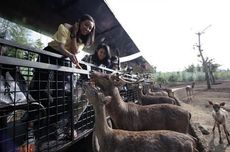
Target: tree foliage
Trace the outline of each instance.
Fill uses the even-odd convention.
[[[43,44],[40,39],[33,40],[31,35],[32,31],[22,26],[4,19],[2,18],[0,18],[0,37],[6,39],[14,41],[19,44],[30,46],[38,48],[43,48]],[[25,52],[21,50],[16,50],[12,48],[8,47],[7,46],[5,53],[5,55],[20,58],[28,58],[28,52]],[[37,55],[33,53],[29,53],[29,59],[34,60],[37,56]]]
[[[196,68],[193,64],[191,65],[190,65],[184,70],[187,72],[195,72]]]

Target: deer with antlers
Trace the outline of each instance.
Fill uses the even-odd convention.
[[[106,95],[112,96],[112,101],[106,105],[106,110],[108,114],[111,118],[114,124],[114,127],[117,128],[131,130],[155,130],[164,129],[171,130],[184,133],[188,133],[191,114],[187,111],[183,109],[178,106],[169,104],[164,104],[146,105],[144,106],[129,102],[125,102],[120,95],[118,88],[118,86],[122,85],[125,81],[120,77],[116,75],[101,73],[95,71],[91,73],[91,77],[95,84],[100,87],[102,92]]]
[[[112,96],[105,96],[103,93],[99,92],[97,88],[92,86],[88,84],[83,85],[86,91],[86,95],[89,101],[93,106],[95,113],[95,130],[94,132],[98,140],[98,143],[100,147],[100,151],[103,152],[149,152],[153,151],[156,152],[168,151],[183,152],[197,152],[195,139],[189,135],[173,131],[165,130],[138,131],[130,131],[110,128],[106,122],[105,105],[111,102]]]

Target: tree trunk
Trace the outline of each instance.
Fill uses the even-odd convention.
[[[212,71],[210,71],[211,78],[212,80],[212,84],[215,84],[216,83],[214,75]]]
[[[211,85],[209,73],[207,67],[206,63],[203,63],[205,73],[205,77],[207,82],[207,89],[211,89]]]

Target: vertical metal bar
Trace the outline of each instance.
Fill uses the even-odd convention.
[[[47,122],[47,127],[46,125],[47,129],[47,133],[48,147],[48,152],[49,152],[50,149],[49,146],[50,148],[49,143],[50,142],[49,139],[50,125],[50,95],[48,95],[48,107]],[[47,87],[48,91],[47,89],[48,93],[50,93],[50,78],[51,80],[50,76],[51,78],[50,73],[52,71],[48,70],[48,76],[49,74],[48,81],[48,89]],[[49,57],[48,59],[49,61],[47,62],[50,62],[49,58],[50,59]]]
[[[63,100],[61,110],[62,108],[62,115],[64,118],[64,125],[65,123],[65,118],[66,120],[65,115],[65,102],[66,104],[65,95],[65,84],[64,86],[65,82],[65,72],[61,72],[62,84],[61,82],[62,91],[61,89],[62,93],[62,96]],[[68,130],[67,128],[67,132],[68,134]]]
[[[34,79],[36,80],[32,79],[32,80],[36,82],[37,80],[38,82],[38,100],[39,104],[41,104],[41,100],[40,100],[41,98],[41,94],[40,91],[41,90],[40,86],[41,88],[40,83],[40,69],[36,69],[36,72],[38,72],[38,80]],[[46,117],[42,115],[41,119],[42,118],[41,121],[40,119],[40,105],[38,109],[39,110],[38,119],[38,138],[37,136],[38,140],[37,138],[38,142],[40,138],[40,132],[41,122],[40,121],[44,122],[43,121],[44,118],[43,117]],[[39,147],[36,147],[36,151],[39,151]],[[34,77],[34,72],[33,75]]]
[[[71,127],[71,136],[72,142],[74,139],[74,114],[73,109],[74,103],[73,105],[74,97],[74,93],[73,95],[74,90],[73,83],[74,82],[73,77],[74,79],[73,74],[75,73],[71,73],[70,76],[70,88],[71,102],[70,101],[71,106],[69,106],[70,108],[70,117],[71,125],[70,123]]]
[[[58,109],[58,105],[59,101],[58,94],[59,89],[58,84],[59,80],[58,82],[58,76],[59,72],[58,71],[54,71],[56,72],[56,84],[55,82],[56,86],[55,89],[56,87],[56,101],[55,106],[56,110],[55,108],[56,112],[56,121],[58,124],[58,116],[59,118]],[[59,136],[58,127],[56,128],[57,136]],[[58,144],[56,139],[56,146]],[[56,63],[57,65],[57,62]]]
[[[27,143],[26,141],[27,145],[27,152],[29,148],[28,149],[29,141],[29,130],[30,132],[29,127],[31,130],[30,125],[32,124],[29,124],[33,122],[30,122],[34,120],[30,120],[30,119],[26,121],[26,127],[27,125],[26,130],[26,137]],[[31,113],[30,115],[30,111],[31,112],[29,108],[28,95],[28,91],[27,93],[27,97],[26,95],[27,103],[27,113],[30,118]],[[27,67],[27,79],[29,74],[29,69]],[[23,93],[25,93],[24,91]]]
[[[14,121],[13,126],[13,143],[16,143],[16,129],[15,131],[16,127],[16,111],[15,113],[16,107],[15,109],[16,105],[15,107],[16,103],[16,89],[17,75],[17,71],[15,66],[15,69],[11,69],[9,70],[14,70],[15,72],[15,76],[11,76],[14,78],[14,84],[15,82],[14,87],[14,92],[13,90],[14,95],[14,102],[13,100],[14,104],[14,109],[13,107],[14,111],[14,115],[13,113],[14,119],[13,123]],[[15,147],[14,146],[14,151],[16,151]]]
[[[50,148],[50,140],[49,135],[50,137],[49,133],[50,135],[50,125],[51,111],[52,106],[50,105],[50,95],[48,95],[48,123],[47,122],[48,130],[47,128],[48,132],[47,134],[48,136],[48,152],[49,152]],[[53,89],[51,88],[50,87],[52,82],[50,81],[52,81],[51,77],[51,73],[54,71],[48,70],[48,76],[49,74],[48,81],[48,94],[50,93],[50,89]],[[48,64],[52,64],[50,63],[51,61],[50,56],[48,56]],[[51,126],[52,128],[52,123]],[[51,108],[49,107],[51,106]]]

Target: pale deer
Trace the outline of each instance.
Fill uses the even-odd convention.
[[[229,133],[226,127],[226,120],[228,116],[228,112],[224,109],[223,110],[223,106],[226,104],[223,102],[219,104],[217,103],[213,103],[212,101],[209,101],[209,104],[212,105],[213,109],[212,115],[214,119],[215,122],[214,123],[213,130],[212,130],[214,134],[215,129],[216,125],[218,127],[219,137],[219,143],[223,143],[221,135],[221,130],[220,126],[222,125],[229,145],[230,143],[230,141],[228,135],[229,137]]]
[[[191,102],[192,100],[193,94],[193,90],[195,86],[195,82],[192,82],[192,85],[187,85],[185,88],[188,102]]]

